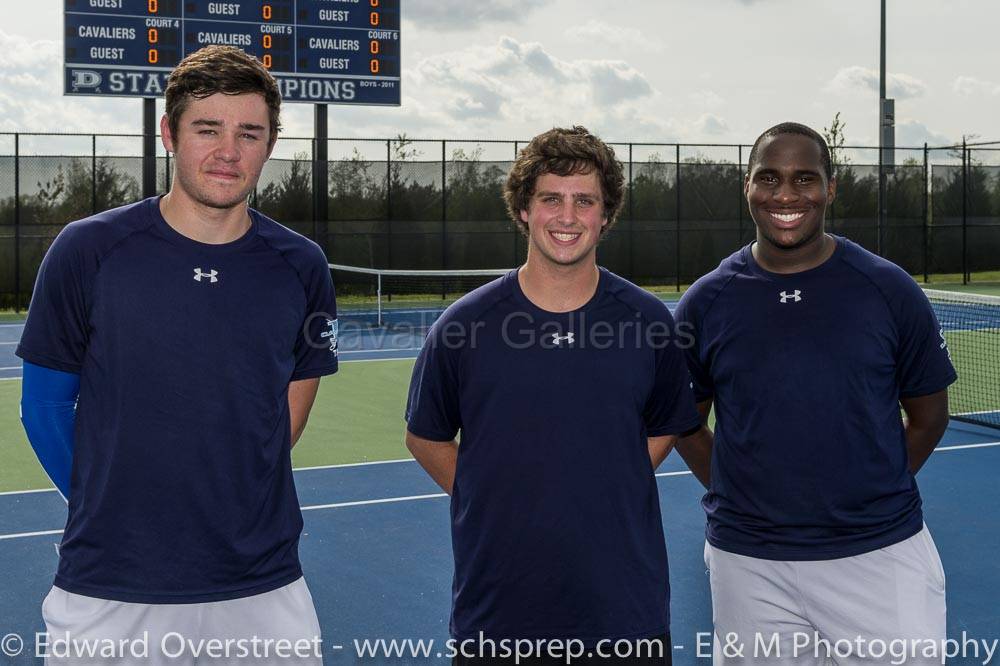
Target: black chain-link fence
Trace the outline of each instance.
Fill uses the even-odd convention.
[[[525,260],[525,241],[508,219],[500,191],[520,142],[376,140],[331,139],[328,144],[327,220],[315,220],[312,150],[272,158],[265,167],[251,203],[259,210],[320,243],[332,263],[395,269],[471,269],[512,267]],[[896,153],[908,156],[886,174],[886,224],[878,226],[878,167],[866,162],[864,149],[840,148],[837,198],[828,212],[828,229],[889,258],[920,279],[1000,279],[1000,249],[1000,166],[995,166],[1000,148],[959,146],[946,149],[910,149]],[[619,222],[599,247],[599,263],[639,284],[681,287],[714,268],[719,261],[755,236],[742,191],[749,146],[613,144],[626,167],[628,190]],[[30,135],[0,135],[0,308],[26,307],[39,263],[52,239],[67,222],[140,198],[142,157],[112,155],[98,144],[99,135],[89,136],[89,148],[66,155],[24,148]],[[157,185],[162,192],[168,190],[172,168],[168,156],[157,159]]]

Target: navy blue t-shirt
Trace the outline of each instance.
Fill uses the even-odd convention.
[[[881,548],[912,536],[922,528],[921,500],[914,476],[910,473],[899,399],[943,391],[956,377],[939,325],[926,297],[906,272],[846,239],[838,238],[833,256],[815,269],[793,274],[773,274],[758,266],[748,245],[723,261],[717,269],[697,281],[683,297],[675,314],[679,326],[691,325],[697,343],[687,352],[697,400],[714,399],[716,418],[710,489],[702,502],[708,516],[707,539],[716,548],[743,555],[776,560],[819,560],[851,556]]]
[[[28,362],[82,376],[75,427],[68,523],[63,538],[55,585],[69,592],[106,599],[142,603],[193,603],[245,597],[281,587],[301,576],[297,547],[302,524],[290,464],[290,422],[287,394],[290,381],[330,374],[337,370],[335,301],[330,273],[322,250],[310,241],[252,210],[252,228],[241,238],[221,246],[200,243],[177,233],[161,216],[157,199],[149,199],[69,224],[54,241],[40,268],[24,332],[16,353]]]
[[[688,431],[699,423],[682,354],[674,342],[674,323],[665,305],[649,293],[602,269],[596,294],[584,307],[569,313],[547,313],[530,302],[520,288],[515,270],[452,304],[432,328],[414,368],[406,415],[410,432],[428,440],[449,441],[462,431],[451,508],[455,570],[451,632],[458,639],[477,638],[479,631],[492,638],[574,638],[589,640],[651,636],[667,631],[669,590],[666,555],[657,488],[645,438]]]

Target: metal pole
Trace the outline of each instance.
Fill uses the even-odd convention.
[[[930,281],[929,277],[930,249],[931,232],[930,228],[931,220],[931,209],[927,187],[930,182],[930,175],[927,154],[927,143],[924,141],[924,284]]]
[[[516,224],[513,226],[513,232],[512,236],[513,240],[513,265],[515,266],[519,265],[519,248],[518,244],[520,232]],[[519,142],[514,140],[514,160],[516,161],[518,154],[518,148]]]
[[[878,210],[876,226],[876,253],[880,256],[884,256],[885,251],[883,245],[883,229],[886,222],[886,183],[884,167],[884,125],[883,110],[886,97],[886,0],[881,0],[880,43],[880,72],[879,76],[880,90],[878,126],[879,152],[878,173],[879,179],[878,202]]]
[[[447,242],[446,238],[447,230],[447,196],[446,163],[446,140],[442,140],[441,162],[442,194],[441,231],[441,257],[442,269],[447,270],[448,266],[447,253]],[[446,299],[446,278],[442,280],[442,300]]]
[[[148,198],[156,195],[156,123],[155,98],[144,98],[142,114],[143,120],[143,144],[142,167],[143,198]]]
[[[680,158],[680,144],[675,145],[675,194],[676,214],[675,237],[675,266],[676,278],[675,289],[679,293],[681,282],[681,234],[680,230],[681,220],[681,197],[680,193],[681,183]]]
[[[930,221],[929,216],[929,194],[928,190],[929,176],[928,144],[925,141],[923,153],[923,260],[923,275],[925,284],[929,282],[929,225]]]
[[[91,191],[92,199],[92,207],[91,214],[93,215],[97,213],[97,170],[96,145],[96,135],[92,135],[92,193]]]
[[[386,210],[387,232],[387,267],[391,269],[393,267],[392,238],[392,186],[391,140],[386,140],[387,171],[386,180]]]
[[[377,277],[377,324],[380,328],[383,324],[382,307],[382,274],[378,272]]]
[[[968,150],[966,144],[966,138],[963,136],[962,159],[962,262],[963,284],[968,284],[969,280],[967,233],[967,203],[968,181]]]
[[[328,195],[328,117],[326,104],[315,104],[314,109],[314,125],[315,147],[313,161],[313,238],[325,251],[327,243]],[[322,222],[322,235],[320,229],[320,222]]]
[[[629,268],[628,279],[635,282],[634,249],[634,245],[635,219],[633,203],[633,144],[629,143],[629,159],[628,194],[629,217],[628,246],[628,264]]]
[[[737,184],[738,198],[737,202],[738,220],[738,232],[737,247],[742,246],[742,230],[743,220],[742,216],[743,198],[744,195],[743,190],[742,157],[742,145],[738,146],[737,177]]]
[[[20,230],[21,221],[20,216],[21,211],[20,204],[20,191],[19,134],[15,132],[14,139],[14,225],[15,229],[14,252],[14,298],[15,312],[20,313],[21,293],[21,270],[20,251],[21,247]]]

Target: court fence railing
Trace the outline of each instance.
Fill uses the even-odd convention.
[[[255,208],[319,243],[331,263],[387,270],[474,270],[517,266],[527,253],[524,235],[510,220],[501,193],[506,174],[525,141],[438,139],[329,139],[323,152],[311,138],[281,138],[250,199]],[[885,214],[879,215],[878,148],[861,146],[836,147],[834,156],[839,191],[827,214],[828,228],[897,263],[922,282],[1000,280],[1000,143],[965,143],[949,146],[896,147],[893,167],[886,167]],[[616,225],[598,247],[600,264],[640,284],[681,290],[755,236],[743,191],[749,144],[611,143],[626,170],[626,196]],[[0,133],[0,308],[20,310],[27,306],[38,267],[50,242],[68,222],[141,199],[143,135]],[[162,152],[156,157],[157,190],[168,192],[173,174],[173,157]],[[316,162],[317,152],[327,153],[326,165]]]

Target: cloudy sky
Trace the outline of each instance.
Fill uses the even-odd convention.
[[[797,120],[822,129],[840,110],[849,144],[876,142],[879,0],[626,0],[619,2],[588,0],[403,0],[403,102],[400,108],[330,107],[330,136],[357,137],[475,138],[524,139],[554,125],[584,124],[613,141],[751,142],[761,130],[782,120]],[[995,31],[1000,22],[1000,4],[994,0],[889,0],[888,69],[889,96],[896,98],[897,145],[941,144],[960,140],[964,134],[1000,140],[1000,47]],[[6,20],[0,26],[0,131],[141,131],[139,100],[62,96],[62,0],[3,0]],[[288,104],[284,116],[286,136],[311,136],[313,115],[309,105]]]

